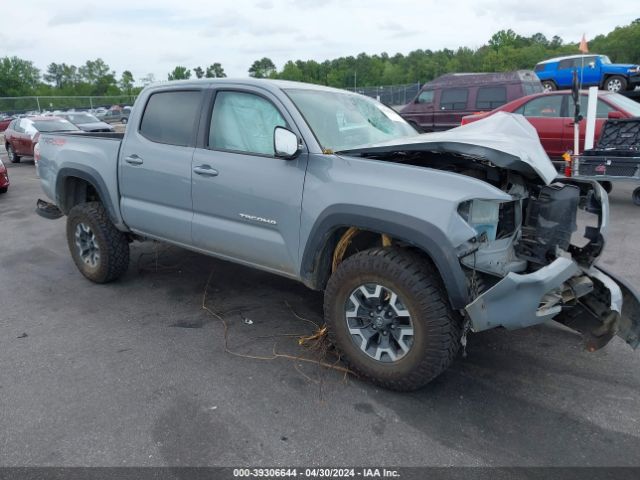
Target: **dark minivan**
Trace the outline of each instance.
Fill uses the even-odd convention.
[[[443,75],[424,85],[414,100],[405,106],[399,113],[415,127],[422,131],[427,132],[447,130],[459,126],[463,117],[470,114],[492,110],[508,102],[530,94],[542,92],[543,88],[539,79],[533,71],[525,70],[511,72],[493,73],[457,73]]]

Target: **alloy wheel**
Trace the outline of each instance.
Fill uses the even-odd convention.
[[[611,92],[619,92],[623,86],[618,78],[610,80],[607,84],[607,90]]]
[[[76,226],[75,233],[75,244],[78,250],[79,255],[83,262],[91,267],[95,268],[98,264],[100,259],[100,250],[94,233],[89,226],[84,223],[80,223]]]
[[[385,363],[393,363],[398,361],[406,355],[413,346],[414,332],[413,323],[410,313],[401,298],[390,288],[374,283],[367,283],[359,286],[350,293],[345,305],[345,320],[352,340],[366,355],[375,360]]]

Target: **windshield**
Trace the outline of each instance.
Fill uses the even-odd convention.
[[[71,113],[69,114],[65,114],[64,117],[74,124],[81,124],[101,122],[96,117],[87,113]]]
[[[605,64],[610,64],[612,63],[608,56],[604,55],[601,55],[600,58],[602,63]]]
[[[349,149],[404,137],[413,136],[417,133],[397,112],[367,97],[355,94],[327,91],[296,89],[286,89],[287,93],[307,122],[324,151],[337,151]]]
[[[72,131],[79,130],[76,126],[66,120],[62,119],[56,119],[54,120],[50,120],[34,121],[33,123],[36,129],[40,132]]]
[[[615,93],[617,94],[611,94],[606,97],[611,103],[635,117],[640,117],[640,104],[622,95]]]

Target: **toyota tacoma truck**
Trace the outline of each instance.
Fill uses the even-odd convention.
[[[46,218],[66,216],[66,236],[72,259],[82,274],[95,283],[115,280],[128,270],[131,241],[153,239],[294,279],[324,293],[324,314],[330,338],[348,367],[364,378],[391,389],[410,390],[422,387],[448,367],[469,333],[499,327],[516,330],[554,319],[582,333],[587,350],[600,349],[617,334],[635,349],[640,342],[640,303],[630,287],[595,264],[605,245],[609,214],[608,197],[599,183],[556,178],[556,170],[542,148],[534,128],[521,116],[501,112],[484,120],[441,133],[419,134],[393,110],[365,96],[320,86],[283,81],[222,79],[173,82],[147,87],[136,100],[125,133],[42,134],[36,153],[37,169],[49,202],[39,199],[37,211]]]

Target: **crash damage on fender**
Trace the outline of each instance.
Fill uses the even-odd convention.
[[[609,212],[608,196],[598,182],[559,179],[555,168],[541,146],[535,129],[521,116],[499,112],[483,120],[448,131],[422,135],[341,152],[337,155],[356,156],[401,163],[456,173],[493,185],[495,192],[485,197],[461,200],[457,210],[469,232],[455,247],[458,259],[468,279],[469,299],[464,311],[472,330],[476,332],[496,327],[511,329],[527,327],[553,319],[581,333],[589,352],[602,348],[617,334],[635,349],[640,343],[640,303],[638,295],[630,286],[595,264],[605,245]]]

